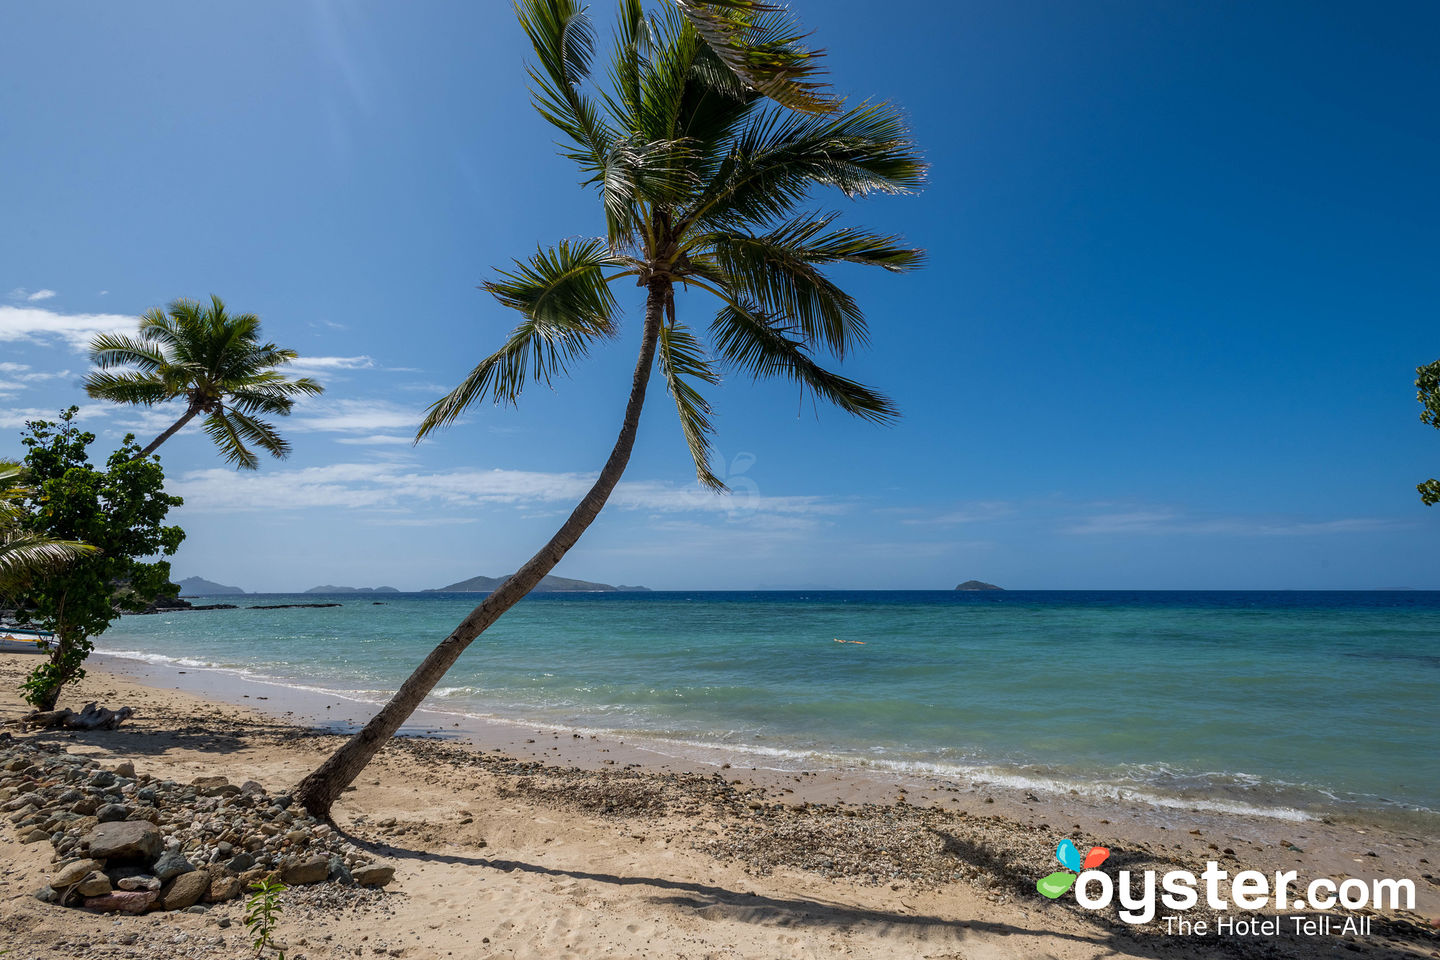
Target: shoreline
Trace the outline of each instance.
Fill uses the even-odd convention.
[[[1439,888],[1421,879],[1421,859],[1440,860],[1435,843],[1342,824],[1259,822],[1251,817],[1189,815],[1189,829],[1157,824],[1123,801],[1091,806],[1068,797],[1042,801],[996,791],[933,783],[918,789],[835,771],[792,772],[728,769],[648,756],[633,744],[569,736],[543,728],[488,727],[476,738],[433,726],[445,736],[406,737],[389,746],[336,807],[337,825],[401,863],[390,915],[344,930],[317,912],[290,941],[310,940],[310,958],[353,954],[321,950],[316,938],[415,931],[404,957],[489,956],[481,931],[501,956],[818,956],[823,943],[863,956],[1198,956],[1197,943],[1233,957],[1235,943],[1137,933],[1038,897],[1033,879],[1048,870],[1057,837],[1104,844],[1137,862],[1198,863],[1208,858],[1259,870],[1296,869],[1308,876],[1411,876],[1417,880],[1417,913],[1426,918],[1440,914]],[[63,699],[134,705],[138,714],[116,733],[27,735],[87,751],[101,751],[178,780],[216,772],[286,790],[340,742],[299,715],[306,710],[334,714],[340,702],[281,700],[257,680],[197,694],[172,688],[191,676],[135,676],[97,658],[87,679]],[[33,864],[0,885],[0,901],[44,932],[50,923],[108,925],[113,921],[70,910],[57,919],[22,889],[44,865]],[[22,714],[13,683],[31,657],[0,656],[0,720]],[[40,853],[5,836],[0,852],[19,863]],[[1379,956],[1426,955],[1440,944],[1427,940],[1399,954],[1387,939]],[[1284,957],[1335,945],[1285,942]],[[432,927],[434,911],[456,918]],[[636,926],[655,941],[641,949]]]
[[[476,744],[497,743],[499,749],[527,751],[522,731],[535,736],[567,735],[561,740],[605,741],[630,763],[694,772],[725,767],[772,775],[822,771],[837,777],[873,783],[882,794],[895,788],[948,790],[958,787],[1012,800],[1038,794],[1041,798],[1071,797],[1076,805],[1137,807],[1159,824],[1172,825],[1201,815],[1220,819],[1236,817],[1287,824],[1342,823],[1407,834],[1440,843],[1440,812],[1402,805],[1389,809],[1349,805],[1317,809],[1231,796],[1201,797],[1167,794],[1145,784],[1127,785],[1074,772],[1053,776],[1021,767],[988,764],[967,768],[922,760],[870,760],[853,755],[686,740],[638,731],[626,732],[426,705],[418,711],[404,732],[459,737]],[[91,661],[120,674],[219,698],[236,705],[259,706],[351,734],[385,702],[382,696],[372,700],[347,692],[275,677],[257,676],[241,668],[182,662],[160,655],[97,652]],[[596,765],[592,751],[565,742],[539,758],[583,767]],[[202,683],[201,676],[213,677],[214,683]]]
[[[971,782],[959,777],[852,767],[773,768],[734,762],[722,747],[711,757],[669,754],[654,741],[595,733],[577,734],[564,728],[516,719],[483,718],[428,708],[418,709],[399,735],[443,738],[464,749],[588,771],[625,770],[711,775],[783,794],[787,802],[864,806],[901,802],[996,815],[1032,825],[1060,823],[1093,835],[1167,846],[1199,857],[1245,845],[1251,855],[1271,862],[1268,869],[1299,868],[1320,875],[1351,875],[1370,880],[1389,874],[1417,879],[1417,910],[1440,914],[1440,886],[1423,881],[1422,874],[1435,872],[1420,860],[1440,863],[1440,836],[1354,816],[1313,817],[1297,820],[1275,815],[1195,808],[1178,800],[1161,806],[1144,799],[1041,790],[1031,786]],[[249,708],[289,722],[318,726],[348,736],[367,721],[378,705],[316,687],[300,688],[283,682],[246,677],[228,670],[147,663],[96,653],[96,667],[139,683]],[[1291,846],[1304,852],[1292,857]]]

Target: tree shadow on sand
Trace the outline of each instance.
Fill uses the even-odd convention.
[[[1209,938],[1181,937],[1134,929],[1068,908],[1071,916],[1082,921],[1082,931],[1048,930],[1043,911],[1068,909],[1060,903],[1040,903],[1034,928],[983,919],[963,919],[867,907],[836,900],[801,897],[781,897],[698,882],[658,877],[634,876],[556,867],[515,859],[440,853],[372,842],[340,830],[351,842],[380,856],[476,867],[504,873],[516,872],[586,881],[613,887],[648,887],[656,889],[649,902],[705,919],[724,919],[796,930],[811,929],[841,930],[861,926],[877,926],[898,931],[928,928],[961,941],[969,937],[1007,937],[1007,947],[1018,956],[1041,958],[1051,956],[1043,944],[1056,941],[1092,946],[1096,956],[1117,955],[1173,960],[1180,958],[1309,958],[1338,951],[1375,960],[1415,960],[1417,946],[1426,955],[1434,946],[1415,941],[1410,949],[1398,949],[1375,941],[1301,937]],[[983,850],[968,851],[983,856]]]

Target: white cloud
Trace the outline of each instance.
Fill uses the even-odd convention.
[[[8,409],[0,410],[0,429],[8,429],[23,428],[27,421],[36,420],[56,421],[60,412],[59,408],[33,408]],[[77,422],[84,422],[108,415],[111,411],[109,407],[99,404],[80,405],[76,418]]]
[[[975,501],[965,503],[934,517],[905,519],[901,522],[908,525],[949,525],[966,524],[996,520],[1011,516],[1016,512],[1016,505],[1005,501]]]
[[[210,512],[316,508],[358,509],[407,512],[421,506],[454,508],[505,504],[541,511],[577,503],[594,482],[594,474],[464,469],[424,473],[399,465],[371,462],[245,473],[219,468],[188,472],[174,482],[174,492],[186,498],[188,508]],[[839,513],[844,506],[819,497],[767,497],[753,491],[733,496],[717,496],[697,486],[652,481],[621,482],[609,500],[617,509],[646,511],[658,515],[687,513],[722,514],[732,518],[757,517],[799,517]]]
[[[1278,517],[1230,516],[1196,517],[1165,509],[1140,509],[1131,511],[1098,515],[1082,518],[1063,528],[1061,532],[1074,535],[1167,535],[1172,534],[1256,536],[1298,536],[1373,532],[1404,526],[1400,521],[1371,517],[1353,517],[1319,521]]]
[[[298,375],[319,374],[338,371],[373,369],[377,367],[372,357],[362,355],[353,357],[331,356],[302,356],[284,366],[283,371],[288,374]]]
[[[56,291],[48,289],[43,289],[27,295],[26,300],[30,302],[36,302],[46,300],[57,296]]]
[[[0,376],[4,376],[5,380],[0,382],[0,392],[14,392],[24,389],[33,383],[51,380],[69,378],[72,374],[70,370],[50,371],[37,371],[26,364],[6,361],[0,363]]]
[[[413,436],[377,434],[363,437],[344,437],[336,438],[335,442],[350,445],[410,445],[415,441]]]
[[[0,342],[24,342],[45,343],[60,339],[74,349],[84,351],[94,336],[101,333],[132,332],[136,326],[136,317],[111,314],[64,314],[37,307],[0,306]]]
[[[309,431],[375,434],[380,432],[402,430],[413,431],[424,417],[422,412],[381,401],[324,398],[304,404],[303,413],[292,416],[292,425],[295,429]]]

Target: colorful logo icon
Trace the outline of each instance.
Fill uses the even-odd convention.
[[[1053,900],[1061,896],[1072,887],[1081,871],[1097,868],[1108,858],[1110,852],[1107,848],[1096,846],[1091,848],[1082,860],[1079,851],[1070,839],[1064,839],[1058,845],[1056,851],[1056,859],[1068,869],[1052,873],[1037,881],[1037,890],[1046,897]]]

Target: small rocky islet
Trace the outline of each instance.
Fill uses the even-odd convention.
[[[394,878],[394,865],[372,859],[329,826],[308,815],[284,794],[270,795],[254,780],[236,786],[222,776],[197,777],[189,785],[137,773],[130,760],[103,765],[92,757],[67,753],[57,744],[0,741],[0,808],[23,843],[49,842],[54,848],[54,866],[49,883],[34,894],[42,901],[100,912],[139,914],[153,911],[204,910],[205,906],[239,898],[255,881],[274,878],[290,886],[330,883],[368,887],[382,887]]]

